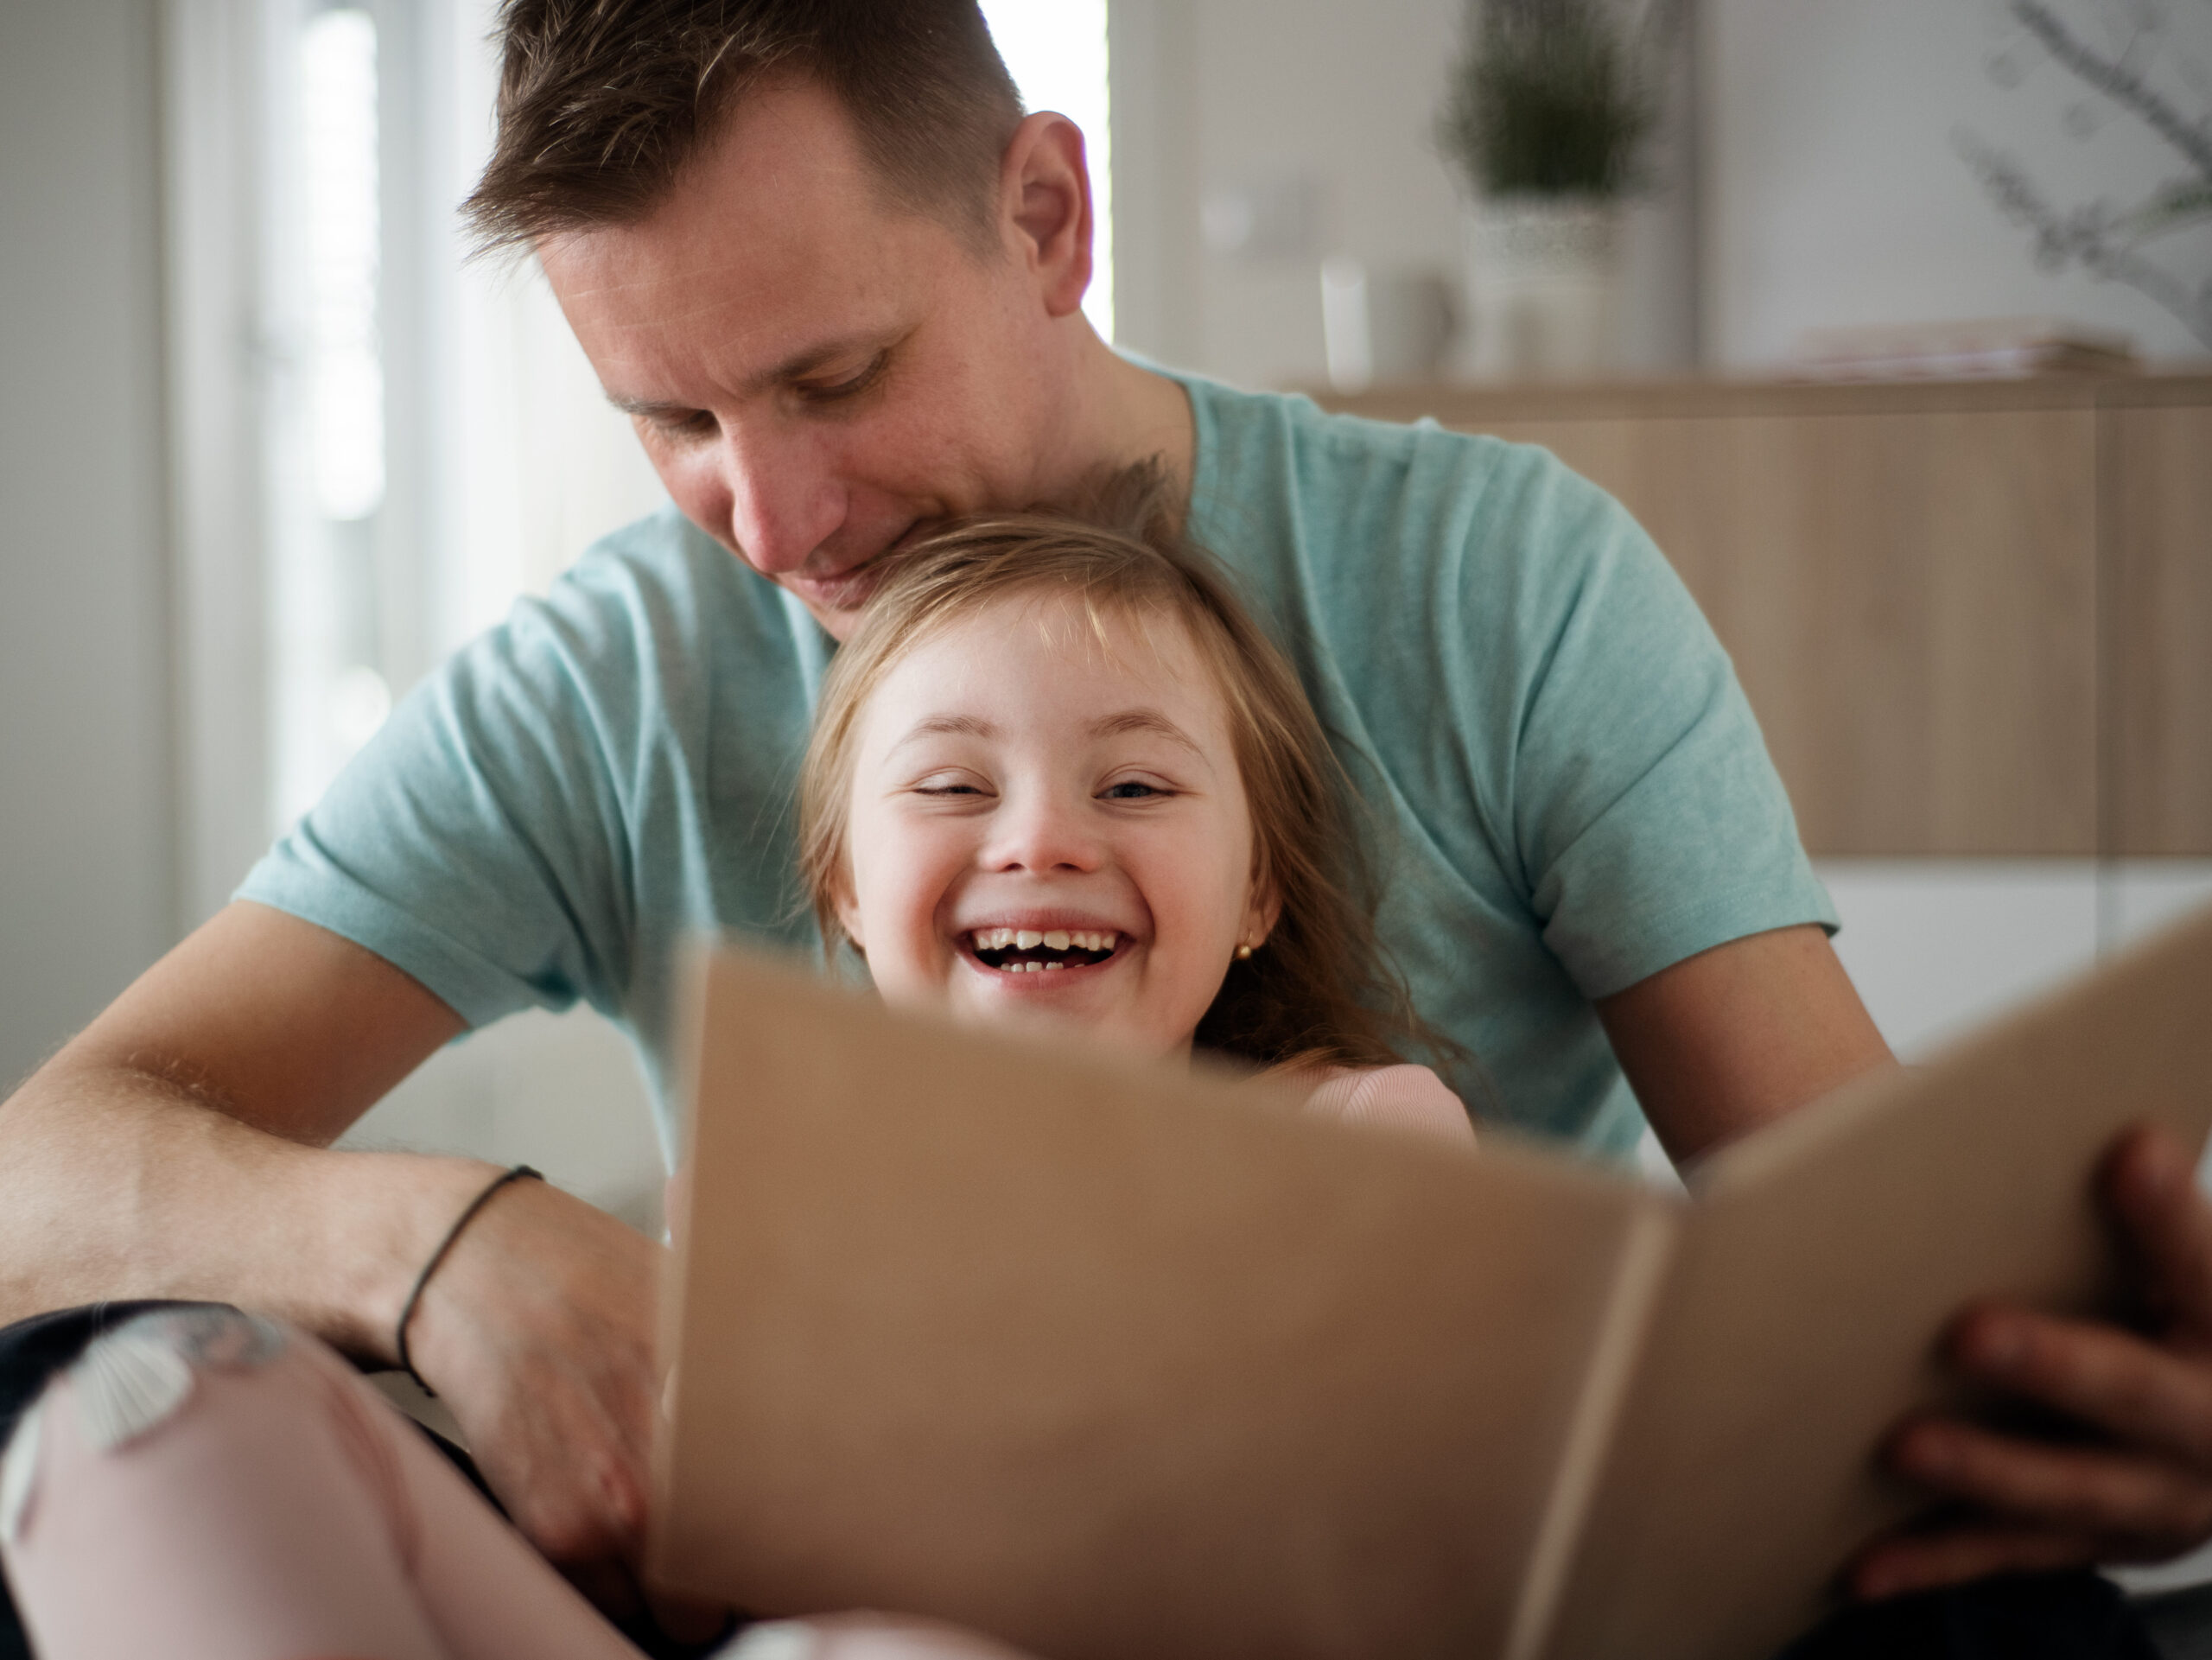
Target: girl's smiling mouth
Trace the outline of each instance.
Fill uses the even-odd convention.
[[[964,931],[958,938],[964,955],[987,970],[1001,975],[1057,972],[1098,967],[1119,955],[1128,937],[1117,931],[1081,928],[994,925]]]

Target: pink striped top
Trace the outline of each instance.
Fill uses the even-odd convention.
[[[1432,1070],[1421,1065],[1403,1064],[1376,1068],[1328,1068],[1305,1103],[1306,1112],[1348,1123],[1416,1132],[1467,1147],[1475,1145],[1475,1134],[1465,1106]]]

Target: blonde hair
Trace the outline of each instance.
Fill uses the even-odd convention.
[[[1094,493],[1084,517],[1044,512],[979,516],[952,523],[904,554],[868,602],[856,633],[837,653],[827,677],[799,783],[800,865],[828,954],[845,942],[837,902],[849,890],[847,830],[860,717],[873,694],[903,654],[943,629],[1008,600],[1072,596],[1096,632],[1107,616],[1179,620],[1222,694],[1254,832],[1254,886],[1279,898],[1281,915],[1263,949],[1234,963],[1197,1032],[1198,1046],[1266,1065],[1389,1065],[1401,1059],[1393,1039],[1441,1056],[1457,1050],[1422,1022],[1376,938],[1369,885],[1354,823],[1351,788],[1291,666],[1236,598],[1224,573],[1173,529],[1152,467],[1123,473]]]

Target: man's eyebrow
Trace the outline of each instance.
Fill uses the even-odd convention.
[[[872,332],[811,345],[749,380],[744,389],[748,395],[808,378],[839,359],[867,354],[872,359],[899,343]],[[608,391],[607,402],[624,415],[657,421],[681,420],[698,412],[696,407],[677,402],[629,397]]]
[[[695,408],[677,403],[628,397],[610,392],[606,394],[607,403],[625,416],[655,421],[681,420],[698,412]]]
[[[1092,736],[1103,737],[1137,733],[1149,733],[1179,744],[1203,760],[1204,753],[1197,743],[1178,726],[1158,710],[1139,707],[1105,716],[1090,724]]]

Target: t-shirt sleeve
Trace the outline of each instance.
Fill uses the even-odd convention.
[[[320,925],[374,951],[423,983],[474,1027],[533,1004],[558,1009],[582,997],[613,1014],[628,974],[628,856],[620,780],[639,765],[635,688],[645,664],[636,619],[613,595],[570,582],[547,601],[522,601],[505,622],[470,644],[407,697],[311,811],[252,870],[237,894]]]
[[[1493,752],[1510,756],[1510,829],[1529,900],[1547,944],[1589,999],[1603,998],[1701,951],[1759,932],[1808,922],[1834,931],[1835,914],[1801,846],[1790,804],[1728,658],[1681,580],[1640,526],[1611,498],[1541,452],[1522,451],[1497,529],[1524,554],[1516,563],[1510,654],[1515,665],[1514,728]]]

